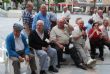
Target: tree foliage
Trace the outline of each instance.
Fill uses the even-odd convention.
[[[18,3],[22,3],[24,1],[22,0],[11,0],[14,2]]]
[[[11,1],[9,0],[2,0],[3,2],[8,3]]]
[[[65,2],[65,0],[55,0],[56,3]]]

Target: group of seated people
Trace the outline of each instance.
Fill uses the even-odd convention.
[[[13,26],[13,32],[7,36],[6,41],[6,49],[7,47],[9,58],[14,62],[12,63],[14,70],[14,74],[21,74],[20,71],[20,62],[23,62],[24,60],[29,63],[31,70],[31,74],[36,74],[37,67],[36,66],[34,51],[32,50],[35,50],[35,52],[37,55],[39,59],[40,69],[40,74],[47,74],[47,71],[58,72],[58,68],[62,67],[60,63],[66,61],[66,59],[64,59],[63,54],[64,53],[70,54],[70,55],[76,66],[77,67],[86,70],[89,68],[93,68],[95,66],[96,62],[96,48],[99,48],[100,54],[99,53],[99,57],[103,62],[104,58],[103,55],[103,51],[104,45],[107,45],[110,49],[110,41],[107,33],[106,32],[106,28],[108,25],[108,21],[106,20],[104,20],[103,25],[99,27],[99,23],[97,22],[93,23],[92,27],[87,34],[86,30],[84,26],[84,21],[80,18],[79,17],[76,21],[76,26],[75,24],[74,29],[69,23],[65,21],[65,18],[62,18],[57,21],[57,25],[52,28],[50,32],[44,30],[44,21],[40,20],[39,19],[36,23],[36,29],[31,31],[28,37],[28,44],[26,37],[20,32],[23,30],[23,26],[19,25],[21,24],[15,23]],[[87,35],[90,41],[91,50],[89,53],[89,50],[85,48],[85,42],[87,39]],[[50,61],[48,61],[48,56],[50,59]]]

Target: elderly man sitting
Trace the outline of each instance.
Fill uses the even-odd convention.
[[[62,18],[58,20],[58,24],[54,27],[52,29],[50,33],[50,39],[52,40],[53,44],[53,46],[57,49],[58,57],[58,66],[60,69],[60,62],[64,61],[63,58],[63,54],[64,50],[65,52],[70,54],[71,56],[71,57],[75,63],[75,65],[79,68],[86,70],[86,68],[83,64],[79,57],[78,56],[77,51],[72,47],[68,47],[70,46],[69,43],[70,35],[73,30],[73,27],[72,26],[68,24],[69,23],[65,21],[65,18]]]
[[[19,24],[15,23],[13,26],[13,32],[7,36],[6,41],[6,49],[7,47],[9,58],[14,62],[12,63],[14,70],[14,74],[21,74],[20,71],[20,62],[24,62],[22,61],[26,60],[26,62],[29,62],[31,70],[32,70],[32,73],[30,74],[37,74],[35,73],[36,67],[36,66],[34,62],[33,63],[34,58],[35,57],[31,55],[30,52],[29,47],[28,49],[28,44],[27,44],[25,36],[21,34],[21,30],[24,28]],[[23,59],[24,58],[26,59]]]
[[[104,24],[99,27],[100,28],[102,33],[102,37],[103,45],[106,45],[109,49],[110,51],[110,40],[108,32],[109,20],[108,19],[104,19],[103,23]]]
[[[80,18],[79,20],[79,17],[76,21],[76,26],[74,27],[74,31],[72,32],[72,36],[71,36],[73,40],[74,45],[79,52],[81,56],[81,57],[83,60],[84,64],[88,65],[87,66],[87,67],[91,67],[91,69],[94,65],[95,67],[96,61],[96,60],[91,58],[89,51],[86,49],[85,50],[85,46],[86,36],[87,38],[86,30],[84,26],[84,21]]]
[[[49,71],[56,72],[58,72],[57,68],[56,70],[57,60],[57,53],[55,49],[50,47],[49,44],[49,37],[48,33],[44,31],[44,22],[42,20],[38,20],[36,24],[36,29],[32,31],[32,32],[29,36],[29,45],[34,49],[35,49],[37,54],[39,58],[40,64],[41,69],[40,74],[46,74],[46,72],[48,69],[49,67]],[[50,58],[50,67],[47,66],[49,66],[48,59],[48,55]]]

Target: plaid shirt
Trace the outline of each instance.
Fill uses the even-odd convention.
[[[26,10],[24,10],[22,15],[23,23],[24,24],[28,24],[31,29],[32,26],[33,17],[32,19],[32,13]]]

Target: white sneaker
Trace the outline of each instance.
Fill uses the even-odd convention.
[[[89,61],[88,59],[87,65],[92,68],[96,66],[96,59],[90,59]]]

